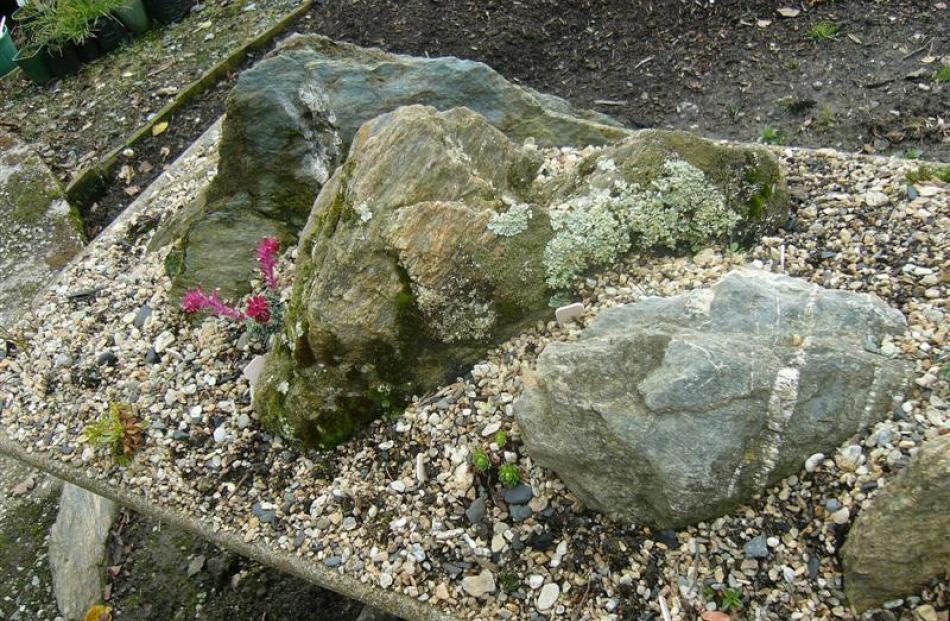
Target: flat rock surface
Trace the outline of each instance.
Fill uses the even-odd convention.
[[[66,200],[59,182],[41,159],[30,146],[6,135],[0,135],[0,271],[3,275],[0,285],[0,325],[9,326],[18,315],[29,308],[33,296],[82,248],[83,242],[79,217]]]
[[[744,251],[714,248],[692,259],[631,259],[613,270],[580,282],[574,294],[587,310],[577,326],[558,328],[553,318],[491,351],[465,378],[418,398],[402,415],[376,422],[366,433],[331,452],[300,452],[262,431],[249,407],[249,387],[240,370],[258,351],[237,345],[238,329],[213,320],[187,325],[170,302],[160,261],[143,254],[151,230],[144,223],[168,217],[205,185],[215,166],[210,143],[188,155],[69,270],[62,284],[42,294],[28,352],[0,361],[5,449],[22,451],[124,497],[173,514],[231,544],[267,551],[270,563],[288,562],[310,571],[313,580],[340,591],[388,598],[388,607],[415,618],[532,618],[545,584],[557,584],[560,594],[546,614],[553,619],[605,619],[660,610],[657,592],[674,617],[689,618],[722,601],[726,590],[739,592],[747,618],[786,619],[793,615],[855,619],[845,606],[837,554],[843,532],[825,503],[834,499],[854,517],[881,482],[900,470],[921,442],[948,427],[947,380],[939,369],[948,352],[945,313],[950,194],[940,182],[920,182],[910,200],[904,175],[919,164],[909,161],[849,158],[830,151],[778,150],[796,197],[797,214],[789,229]],[[893,417],[856,436],[824,460],[781,481],[727,517],[678,531],[653,531],[636,524],[612,522],[582,507],[555,475],[533,464],[524,450],[510,408],[522,389],[522,376],[548,341],[576,339],[579,329],[604,307],[707,286],[735,267],[751,262],[761,269],[784,271],[828,287],[874,293],[907,316],[911,335],[882,344],[890,354],[914,363],[913,385]],[[148,425],[145,444],[125,469],[78,440],[83,426],[106,411],[110,400],[131,402]],[[494,460],[515,463],[533,492],[528,519],[514,522],[493,477],[473,471],[469,462],[470,447],[484,447]],[[463,589],[462,581],[490,571],[496,590],[476,600]],[[946,607],[946,586],[937,584],[922,590],[920,603]],[[743,545],[765,533],[769,557],[746,560]],[[481,492],[487,498],[484,522],[471,525],[464,512]],[[116,355],[116,365],[95,369],[100,382],[92,389],[84,378],[105,350]],[[491,423],[507,431],[507,444],[499,448],[480,434]],[[150,345],[166,330],[176,338],[147,364]],[[890,203],[871,209],[859,197],[871,190],[887,194]],[[154,313],[141,329],[132,325],[139,308],[147,303]],[[74,362],[53,374],[55,356],[66,351]],[[547,154],[560,165],[571,165],[571,151]],[[99,288],[96,295],[70,300],[69,292]],[[415,474],[420,453],[428,476],[420,483]],[[273,510],[274,520],[262,521],[252,508]],[[906,601],[891,613],[911,620]],[[227,442],[216,442],[212,432],[224,425]],[[292,280],[289,257],[282,264],[285,282]],[[235,421],[245,413],[253,422],[240,430]]]

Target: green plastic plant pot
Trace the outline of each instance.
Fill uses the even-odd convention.
[[[46,62],[46,49],[42,49],[27,53],[22,50],[18,51],[15,57],[15,62],[32,81],[37,84],[43,84],[52,79],[52,75]]]
[[[115,9],[114,13],[130,32],[137,34],[143,33],[149,30],[150,25],[149,18],[142,0],[128,0],[125,5],[119,8]]]
[[[13,42],[5,23],[0,31],[0,76],[6,75],[16,67],[15,59],[17,52],[17,48]]]

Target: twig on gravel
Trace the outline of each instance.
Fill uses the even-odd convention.
[[[148,77],[153,77],[158,74],[173,66],[174,62],[169,62],[148,73]]]
[[[858,86],[862,88],[867,88],[869,89],[878,88],[896,81],[898,79],[893,77],[876,82],[866,83],[862,83],[855,80],[854,83]]]
[[[589,596],[591,589],[591,580],[589,577],[587,583],[585,590],[578,603],[576,611],[573,617],[574,621],[577,621],[580,617],[584,606]]]
[[[595,100],[594,103],[595,105],[608,106],[623,106],[629,103],[625,100]]]
[[[638,62],[633,68],[635,70],[648,63],[654,59],[654,56],[648,56]]]
[[[901,58],[901,61],[905,61],[917,55],[922,52],[926,51],[928,45],[924,43],[924,45],[908,53]]]

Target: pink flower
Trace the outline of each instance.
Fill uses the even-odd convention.
[[[277,288],[278,280],[275,271],[277,257],[280,247],[278,239],[271,237],[264,237],[260,241],[257,247],[257,258],[263,278],[267,287],[273,290]]]
[[[261,324],[267,324],[270,320],[270,309],[268,301],[262,296],[253,296],[248,299],[246,307],[246,316]]]
[[[210,294],[204,293],[200,287],[188,290],[183,297],[181,305],[183,311],[190,314],[203,310],[208,310],[212,315],[227,317],[234,319],[241,319],[243,316],[240,310],[229,306],[221,300],[218,290],[216,290]]]

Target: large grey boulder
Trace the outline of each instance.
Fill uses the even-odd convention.
[[[681,250],[725,238],[748,222],[786,209],[784,183],[776,160],[766,153],[718,145],[684,133],[639,132],[574,169],[555,176],[537,175],[542,159],[538,149],[517,145],[480,115],[464,107],[441,112],[431,107],[407,106],[367,122],[354,137],[348,158],[322,189],[300,241],[295,284],[286,319],[286,336],[268,356],[255,390],[254,404],[268,428],[311,444],[331,445],[349,437],[360,424],[400,405],[414,392],[427,390],[460,374],[490,348],[547,312],[550,296],[590,270],[607,266],[633,249],[647,252],[659,247]],[[760,191],[739,191],[750,179],[770,179],[770,196],[755,215],[748,215],[747,199]]]
[[[166,268],[174,283],[176,295],[196,286],[220,290],[224,297],[235,297],[247,292],[256,267],[254,250],[261,237],[274,236],[288,244],[296,240],[296,235],[305,223],[318,192],[340,162],[341,146],[327,98],[302,59],[294,56],[276,56],[263,61],[241,75],[227,102],[227,110],[222,130],[218,171],[207,191],[158,232],[152,243],[153,248],[176,242],[166,258]]]
[[[860,612],[883,605],[887,601],[915,594],[935,578],[950,582],[950,435],[943,435],[925,442],[903,471],[883,488],[859,514],[852,527],[842,551],[845,592],[851,605]]]
[[[800,469],[808,455],[829,450],[864,427],[882,418],[908,374],[908,364],[879,355],[882,336],[903,334],[906,324],[901,313],[866,295],[824,289],[805,281],[745,268],[731,273],[713,287],[668,298],[653,298],[603,311],[575,342],[552,342],[539,357],[536,373],[513,410],[528,452],[537,463],[555,471],[585,504],[617,518],[665,528],[680,527],[726,513],[776,481]]]
[[[512,84],[486,64],[452,57],[426,58],[387,53],[375,48],[365,48],[320,36],[297,34],[282,42],[273,53],[298,59],[309,67],[312,84],[328,96],[344,144],[349,144],[358,129],[368,120],[403,106],[421,104],[444,110],[465,106],[481,115],[516,143],[531,138],[542,146],[609,144],[631,133],[610,117],[591,111],[573,108],[566,100]]]
[[[82,222],[77,211],[70,206],[58,181],[40,157],[27,145],[0,133],[0,272],[4,276],[0,280],[0,326],[9,326],[18,315],[29,309],[32,298],[83,246]]]
[[[241,75],[228,101],[221,146],[219,171],[206,195],[187,208],[153,238],[152,249],[175,243],[166,260],[166,269],[173,279],[175,296],[199,284],[206,289],[219,289],[226,298],[248,293],[255,267],[253,250],[257,241],[268,234],[290,243],[306,222],[314,199],[362,123],[404,105],[425,104],[441,110],[465,106],[485,116],[491,124],[519,143],[530,137],[542,146],[604,144],[629,136],[629,132],[604,115],[573,109],[566,101],[516,86],[482,63],[451,58],[414,58],[338,42],[316,35],[294,35],[271,55]]]
[[[50,533],[49,546],[49,558],[56,600],[61,614],[69,621],[81,619],[90,606],[102,601],[106,550],[106,543],[117,508],[114,502],[66,482],[63,487],[58,515]]]

